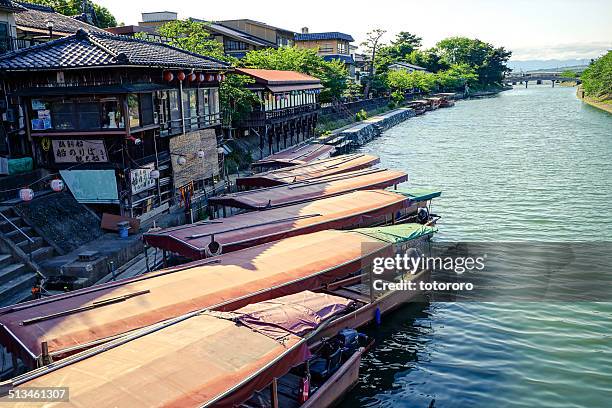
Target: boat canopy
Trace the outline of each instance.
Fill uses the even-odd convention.
[[[262,210],[295,204],[329,197],[357,190],[383,189],[407,181],[407,174],[401,171],[380,169],[366,169],[317,179],[310,181],[255,190],[222,195],[208,199],[211,205],[231,207],[249,210]]]
[[[236,185],[241,188],[255,188],[268,187],[299,182],[346,172],[354,171],[373,166],[379,163],[379,158],[373,155],[359,154],[352,154],[323,159],[304,164],[297,165],[289,168],[273,170],[251,176],[236,179]]]
[[[41,342],[46,342],[51,356],[56,360],[128,332],[191,312],[207,308],[223,311],[231,311],[249,304],[305,290],[314,290],[359,270],[364,257],[364,246],[373,253],[390,249],[389,242],[353,231],[327,230],[272,242],[202,261],[198,261],[120,281],[108,283],[7,307],[0,309],[0,342],[12,353],[20,357],[30,367],[36,367],[42,352]]]
[[[434,198],[440,197],[442,193],[441,191],[424,188],[398,188],[391,191],[405,196],[409,198],[413,201],[419,202],[428,201]]]
[[[238,317],[206,312],[175,321],[162,328],[152,328],[110,343],[111,349],[95,348],[76,358],[69,358],[58,368],[52,366],[44,367],[12,380],[17,388],[70,386],[69,400],[61,405],[68,407],[90,406],[94,400],[96,407],[196,407],[211,406],[223,408],[233,407],[248,399],[255,391],[262,389],[295,366],[311,358],[305,337],[336,314],[346,309],[351,301],[341,297],[307,292],[302,293],[237,310]]]
[[[273,167],[288,167],[311,162],[315,160],[330,157],[335,150],[334,146],[317,143],[312,143],[288,149],[266,157],[251,164],[251,168],[255,170],[260,168]]]
[[[207,257],[207,247],[213,239],[222,245],[223,252],[225,253],[288,237],[329,229],[342,229],[351,226],[355,227],[367,221],[387,215],[408,207],[410,199],[403,195],[383,190],[363,190],[319,200],[263,211],[245,213],[230,217],[162,230],[144,234],[143,239],[151,246],[173,252],[191,259],[201,259]]]
[[[364,228],[356,230],[357,232],[373,238],[393,244],[398,244],[413,240],[426,236],[432,236],[437,230],[435,227],[422,225],[417,223],[408,223],[406,224],[400,224],[383,227]]]

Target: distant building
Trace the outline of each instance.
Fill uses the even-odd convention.
[[[16,29],[15,14],[25,11],[26,9],[13,1],[7,0],[0,0],[0,53],[14,50],[22,47],[18,47],[17,42],[17,34]]]
[[[295,43],[296,47],[301,48],[316,49],[318,54],[326,60],[339,60],[345,63],[349,72],[350,77],[355,77],[355,62],[351,54],[350,43],[354,41],[351,35],[338,32],[332,32],[310,33],[308,27],[303,27],[301,33],[294,35]]]
[[[78,201],[92,206],[100,212],[118,213],[143,219],[155,214],[211,185],[219,175],[218,137],[222,131],[218,88],[228,64],[166,45],[99,32],[79,30],[76,34],[0,56],[0,70],[4,84],[0,97],[8,102],[3,113],[1,153],[11,158],[31,158],[35,166],[60,174]]]
[[[252,108],[252,112],[238,125],[240,134],[250,133],[255,134],[259,137],[261,151],[265,154],[270,154],[294,145],[313,136],[319,114],[319,93],[323,87],[319,79],[298,72],[260,69],[236,69],[237,73],[249,76],[256,81],[248,86],[258,97],[261,102]]]
[[[234,20],[227,20],[217,21],[218,24],[246,33],[254,37],[274,44],[278,47],[294,45],[294,32],[292,31],[269,25],[265,23],[248,19],[238,19]]]
[[[424,72],[428,72],[425,68],[412,64],[404,62],[397,62],[390,65],[389,64],[389,69],[392,70],[403,70],[409,72],[420,71]]]

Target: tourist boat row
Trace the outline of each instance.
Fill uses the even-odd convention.
[[[52,365],[43,367],[2,384],[3,389],[15,392],[35,388],[53,388],[61,384],[69,384],[69,396],[61,405],[68,407],[90,406],[94,400],[97,407],[245,407],[329,407],[357,383],[361,357],[373,341],[353,329],[338,330],[329,338],[316,342],[311,340],[334,319],[355,309],[355,301],[335,295],[305,291],[299,293],[250,305],[230,313],[199,311],[131,334]]]
[[[316,179],[327,176],[369,168],[379,163],[379,157],[365,154],[351,154],[312,161],[304,164],[300,164],[287,168],[279,169],[255,174],[250,176],[236,178],[236,185],[239,190],[244,190],[290,184],[303,181]]]
[[[309,163],[313,161],[328,158],[334,155],[335,151],[334,146],[318,143],[309,143],[292,147],[259,160],[251,164],[251,169],[255,172],[259,172],[273,170],[303,164]]]
[[[451,107],[455,105],[455,93],[438,93],[431,96],[441,99],[440,100],[440,107]]]
[[[204,260],[198,261],[120,281],[112,282],[0,309],[0,339],[7,349],[31,368],[41,365],[48,361],[60,359],[142,328],[201,309],[229,311],[254,303],[305,290],[320,290],[333,283],[353,276],[363,270],[373,254],[388,254],[404,247],[407,242],[415,244],[423,239],[428,240],[434,232],[434,226],[408,223],[391,226],[349,231],[327,230],[271,242]]]
[[[402,171],[372,168],[355,171],[272,187],[226,194],[209,198],[208,203],[214,218],[224,217],[244,211],[260,211],[312,201],[348,193],[357,190],[383,189],[394,186],[407,181],[408,175]]]
[[[330,229],[351,229],[413,221],[426,222],[432,217],[431,210],[431,200],[439,196],[441,192],[419,189],[406,189],[393,191],[379,190],[362,190],[318,200],[262,211],[247,212],[230,217],[211,220],[146,233],[142,236],[146,244],[190,260],[197,260],[254,246],[260,244],[294,236]]]

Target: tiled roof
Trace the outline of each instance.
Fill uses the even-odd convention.
[[[85,29],[89,31],[96,31],[101,32],[105,31],[85,22],[81,21],[69,16],[65,16],[59,13],[55,12],[53,8],[29,3],[19,2],[19,4],[27,10],[14,15],[17,27],[21,30],[26,31],[32,30],[37,32],[48,33],[47,22],[49,21],[53,22],[53,32],[58,34],[68,35],[76,33],[79,29]]]
[[[324,61],[339,60],[347,64],[355,64],[355,62],[351,56],[349,55],[334,54],[330,55],[327,55],[323,56]]]
[[[294,71],[273,70],[261,69],[257,69],[237,68],[236,72],[240,74],[246,74],[256,79],[256,81],[270,85],[293,84],[299,83],[302,84],[316,84],[321,83],[319,79],[305,74]]]
[[[10,0],[0,0],[0,10],[2,10],[14,12],[18,12],[25,11],[25,8],[21,6],[15,2]]]
[[[422,67],[412,64],[404,62],[396,62],[392,64],[391,63],[390,67],[394,67],[410,69],[415,70],[426,71],[426,69]]]
[[[79,68],[109,66],[139,66],[146,67],[207,69],[214,70],[230,68],[228,64],[214,59],[189,52],[161,43],[146,41],[129,37],[115,35],[104,32],[87,32],[80,29],[76,34],[49,42],[2,55],[0,59],[0,69],[11,70],[42,70]]]
[[[324,32],[322,33],[301,33],[295,34],[294,41],[306,41],[327,40],[338,39],[348,41],[350,42],[355,41],[351,35],[338,32]]]
[[[206,24],[206,29],[214,34],[215,33],[227,36],[240,41],[257,46],[264,47],[276,47],[276,44],[257,37],[242,31],[213,22],[209,22],[204,20],[196,19],[192,19],[193,21],[200,22]]]

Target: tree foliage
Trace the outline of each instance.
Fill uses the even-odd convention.
[[[341,97],[347,86],[347,71],[343,62],[338,60],[326,61],[318,55],[316,50],[292,47],[281,47],[277,49],[268,48],[260,50],[250,51],[246,55],[240,62],[241,66],[253,68],[283,70],[291,70],[307,74],[320,79],[322,84],[326,88],[321,91],[320,101],[328,102],[336,98]]]
[[[71,16],[79,15],[83,13],[83,0],[29,0],[26,2],[52,7],[57,12],[64,15]],[[87,6],[92,7],[95,12],[97,21],[93,21],[99,28],[105,28],[117,26],[117,22],[115,18],[106,7],[101,6],[89,0],[87,0]]]
[[[593,61],[585,71],[581,75],[582,84],[586,95],[606,99],[612,98],[612,51],[608,51],[605,55]]]

